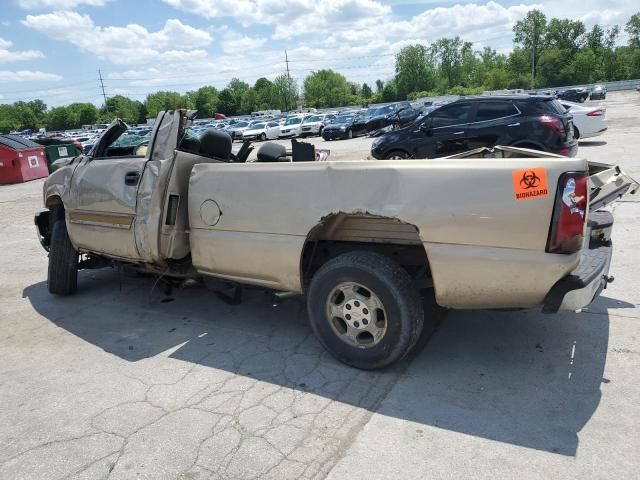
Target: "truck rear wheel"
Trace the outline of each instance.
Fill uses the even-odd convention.
[[[56,295],[70,295],[76,292],[77,286],[78,253],[74,248],[70,241],[64,220],[58,220],[53,224],[53,228],[51,234],[47,284],[49,292]]]
[[[339,256],[329,261],[316,272],[310,285],[307,306],[312,329],[323,346],[340,361],[357,368],[369,370],[383,368],[405,357],[416,343],[422,331],[424,316],[422,302],[417,288],[406,270],[389,258],[373,252],[353,251]]]

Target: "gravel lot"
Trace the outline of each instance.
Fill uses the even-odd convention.
[[[31,217],[41,206],[41,181],[0,187],[0,355],[0,479],[209,479],[300,478],[361,479],[561,478],[566,479],[637,478],[640,462],[640,348],[640,291],[637,273],[640,257],[640,208],[636,197],[615,205],[613,283],[586,313],[545,316],[537,312],[452,312],[424,350],[413,359],[384,372],[368,373],[345,367],[325,354],[311,333],[301,299],[274,305],[270,295],[249,291],[242,306],[228,306],[203,288],[178,289],[168,296],[155,287],[153,279],[120,275],[112,270],[81,272],[77,296],[57,299],[46,293],[47,258],[36,239]],[[629,173],[640,179],[640,93],[613,93],[601,104],[607,107],[610,130],[603,136],[580,144],[579,156],[618,163]],[[310,141],[331,151],[332,159],[367,158],[371,139],[326,142],[316,137]]]

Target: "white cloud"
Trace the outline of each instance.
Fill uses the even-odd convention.
[[[70,9],[82,5],[101,7],[112,0],[19,0],[19,4],[22,8],[27,9],[52,8],[53,9]]]
[[[11,42],[0,37],[0,63],[6,63],[16,61],[24,61],[42,58],[44,58],[44,54],[42,52],[35,50],[15,51],[11,51],[12,42]]]
[[[282,30],[281,37],[286,37],[285,29],[297,29],[303,34],[315,24],[326,24],[330,22],[343,22],[365,17],[374,17],[391,13],[391,8],[375,0],[275,0],[162,0],[174,8],[196,14],[206,18],[234,17],[241,25],[264,24],[276,25],[278,30]]]
[[[35,29],[54,39],[66,41],[88,52],[117,64],[134,64],[145,63],[163,58],[165,54],[170,54],[178,48],[187,55],[191,49],[209,45],[214,40],[208,32],[187,25],[176,19],[168,19],[162,29],[152,33],[139,24],[129,24],[124,27],[116,26],[101,27],[96,25],[89,16],[70,11],[62,11],[40,15],[28,15],[22,22],[25,26]]]
[[[267,38],[260,37],[260,38],[247,36],[227,28],[222,28],[222,39],[221,43],[223,51],[228,54],[237,53],[254,52],[264,46],[268,42]]]
[[[29,81],[54,81],[61,80],[63,77],[57,74],[48,73],[37,71],[22,70],[18,71],[8,71],[0,70],[0,83],[26,82]]]

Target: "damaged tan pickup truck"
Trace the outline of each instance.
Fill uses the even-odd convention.
[[[283,147],[263,143],[254,162],[245,163],[246,155],[232,153],[229,136],[211,129],[195,140],[187,135],[193,112],[169,111],[158,115],[148,147],[110,147],[127,128],[121,121],[114,122],[91,151],[52,174],[44,184],[44,210],[35,219],[42,244],[49,253],[48,288],[52,294],[69,295],[77,290],[77,270],[123,264],[172,279],[207,279],[207,283],[236,286],[247,285],[306,295],[310,322],[321,343],[338,359],[361,369],[382,368],[404,357],[415,346],[433,315],[422,300],[431,297],[441,307],[460,309],[539,308],[550,314],[562,309],[578,310],[590,303],[610,281],[612,214],[600,209],[639,185],[616,167],[520,149],[500,148],[433,160],[290,162]]]

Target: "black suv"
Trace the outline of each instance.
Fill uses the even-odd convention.
[[[431,158],[447,156],[482,147],[491,147],[497,145],[529,148],[567,156],[575,156],[577,152],[577,142],[574,138],[573,129],[573,116],[563,108],[559,101],[552,97],[542,96],[507,96],[466,97],[440,107],[423,117],[419,117],[414,123],[402,129],[384,134],[373,141],[371,151],[373,157],[378,159]]]
[[[376,132],[386,127],[390,127],[397,129],[405,125],[414,121],[418,116],[419,112],[413,108],[408,101],[397,102],[397,103],[382,105],[378,105],[370,107],[366,115],[366,129],[369,134]]]

